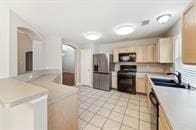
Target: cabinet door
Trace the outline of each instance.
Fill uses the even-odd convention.
[[[172,130],[172,128],[169,122],[168,121],[167,117],[166,117],[164,112],[161,106],[159,106],[159,129],[162,130]]]
[[[146,93],[146,89],[145,84],[146,86],[145,82],[145,78],[136,78],[136,92],[142,93]]]
[[[160,41],[159,45],[160,43],[159,48],[160,46],[159,51],[160,49],[159,53],[161,54],[159,54],[160,58],[160,63],[173,63],[173,54],[174,56],[173,52],[174,54],[173,47],[174,44],[173,43],[173,38],[169,37],[171,38],[164,38],[160,39]]]
[[[117,89],[117,76],[112,76],[112,88]]]
[[[155,62],[160,62],[160,39],[156,45],[155,43]]]
[[[146,62],[146,46],[139,46],[138,48],[137,46],[136,57],[136,62]]]
[[[192,4],[189,9],[185,11],[183,17],[183,35],[182,39],[183,43],[182,45],[183,59],[183,63],[188,64],[196,64],[196,5]]]
[[[124,48],[120,48],[119,50],[119,53],[130,53],[130,48],[128,47]]]
[[[148,45],[147,48],[147,56],[146,61],[149,62],[154,62],[154,47],[155,49],[154,45]]]
[[[148,103],[149,110],[151,110],[151,106],[152,108],[151,103],[149,96],[150,92],[151,92],[151,88],[152,88],[151,84],[147,76],[146,79],[146,91]]]
[[[119,62],[119,49],[114,49],[113,52],[113,62]]]
[[[130,53],[136,53],[136,47],[132,46],[134,47],[129,47]]]

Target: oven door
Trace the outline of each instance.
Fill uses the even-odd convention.
[[[127,73],[123,72],[125,73],[118,73],[118,91],[125,92],[129,93],[134,94],[136,93],[135,82],[135,74],[133,73]]]
[[[151,126],[151,130],[158,130],[158,125],[159,111],[159,104],[155,94],[153,91],[153,89],[149,94],[149,98],[151,102],[151,121],[152,125]]]

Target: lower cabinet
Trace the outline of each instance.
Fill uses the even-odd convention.
[[[139,77],[141,78],[136,78],[136,92],[140,93],[144,93],[145,94],[146,93],[146,89],[145,86],[146,88],[145,78]]]
[[[116,76],[112,76],[112,87],[113,89],[117,89],[118,84],[117,81],[117,77]]]
[[[149,110],[151,110],[151,103],[149,95],[151,91],[152,87],[152,86],[147,76],[146,77],[146,91],[148,104]]]
[[[172,129],[167,119],[161,106],[159,106],[159,130],[172,130]]]
[[[69,96],[54,102],[48,104],[48,130],[78,130],[78,111],[79,105],[78,107],[79,102],[78,101],[79,97],[78,94],[74,94],[70,96]]]
[[[119,61],[119,49],[114,49],[113,52],[113,61],[114,63],[118,63]]]

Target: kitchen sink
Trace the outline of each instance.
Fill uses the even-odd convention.
[[[151,78],[152,82],[155,83],[153,82],[164,83],[176,83],[176,81],[175,80],[167,79],[163,79],[155,78]]]
[[[171,87],[182,88],[187,88],[185,86],[177,84],[178,83],[165,83],[155,82],[154,85],[167,87]]]
[[[154,85],[166,87],[170,87],[183,88],[187,88],[183,85],[181,85],[177,83],[176,82],[175,80],[167,79],[166,79],[152,78],[151,79],[154,84]]]

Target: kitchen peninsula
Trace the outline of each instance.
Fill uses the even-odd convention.
[[[33,92],[38,95],[39,94],[40,95],[39,91],[44,92],[46,92],[43,94],[48,94],[49,92],[48,99],[47,101],[46,99],[45,112],[45,116],[39,118],[39,123],[40,121],[41,120],[45,120],[45,127],[46,129],[40,127],[41,123],[37,126],[41,130],[47,130],[48,126],[48,130],[59,129],[57,130],[68,129],[73,129],[77,130],[78,126],[78,89],[73,87],[62,85],[60,83],[61,79],[60,77],[60,73],[56,70],[40,70],[42,71],[37,71],[18,76],[13,79],[8,79],[7,82],[13,81],[12,82],[13,86],[8,90],[7,91],[11,94],[9,95],[14,95],[16,91],[15,90],[16,88],[13,82],[18,83],[18,90],[20,87],[22,83],[24,87],[22,93],[23,92],[27,95],[27,99],[31,99],[32,98],[28,95],[28,91],[24,91],[24,88],[26,88],[26,90],[31,89],[31,92]],[[12,105],[13,104],[3,105],[5,104],[1,105],[5,108],[10,105]],[[22,130],[23,126],[22,126],[17,127],[21,130]],[[35,112],[39,111],[41,109],[37,108]],[[29,130],[34,130],[35,127],[31,126],[33,127]],[[21,98],[21,102],[17,103],[18,104],[22,103],[23,100]],[[3,78],[2,82],[6,82],[5,78],[4,80]],[[4,86],[1,82],[0,86]],[[1,90],[1,96],[4,95],[3,94]],[[24,113],[19,113],[25,115],[27,115]],[[5,89],[1,87],[3,91]],[[42,110],[40,113],[44,113]],[[43,117],[46,117],[46,119],[43,119]],[[47,122],[47,116],[48,118],[48,124]],[[27,125],[28,127],[32,125]],[[15,126],[12,128],[16,128]],[[0,111],[2,112],[6,111],[4,110],[5,111]],[[2,98],[2,96],[1,98],[1,102]],[[22,105],[17,105],[20,106]]]

